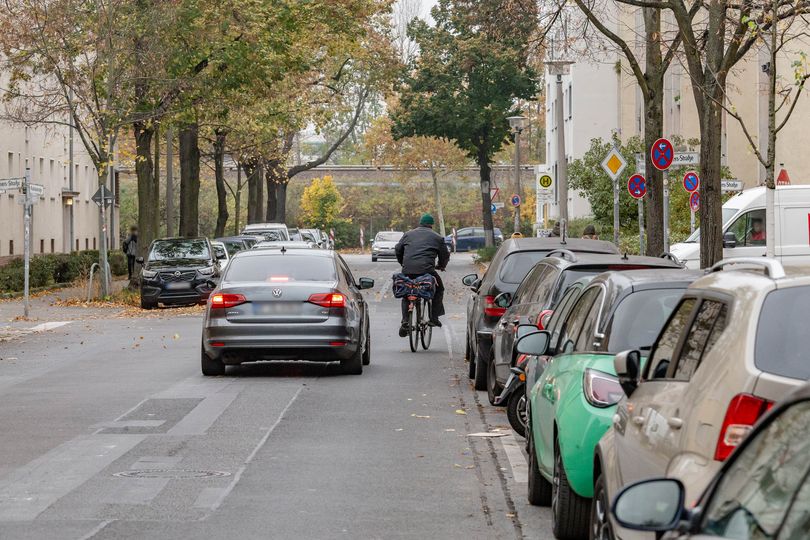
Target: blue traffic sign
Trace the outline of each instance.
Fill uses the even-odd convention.
[[[627,188],[629,193],[632,197],[636,199],[640,199],[644,197],[646,193],[646,182],[645,177],[639,174],[634,174],[628,181]]]
[[[511,197],[511,202],[512,206],[517,207],[521,205],[521,198],[519,195],[515,194]]]
[[[700,193],[697,191],[691,193],[689,204],[690,204],[690,208],[692,212],[698,212],[700,205]]]
[[[495,214],[497,210],[497,208],[495,204],[493,203],[491,206],[491,210],[492,214]]]
[[[655,167],[660,170],[667,170],[670,166],[674,158],[674,149],[671,142],[664,138],[660,138],[652,145],[651,152],[652,162]]]
[[[683,185],[686,191],[690,193],[694,192],[698,189],[700,185],[700,181],[697,173],[693,171],[689,171],[684,175],[683,180]]]

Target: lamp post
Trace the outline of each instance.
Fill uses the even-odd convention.
[[[557,160],[558,220],[560,224],[560,233],[563,238],[567,237],[568,203],[567,158],[565,148],[565,137],[564,128],[565,124],[564,113],[564,107],[563,76],[570,74],[570,65],[574,62],[562,60],[552,60],[546,62],[550,76],[556,77],[555,110],[557,137]]]
[[[519,198],[521,194],[520,171],[520,135],[527,123],[527,118],[522,116],[511,116],[507,118],[514,137],[515,146],[514,161],[514,176],[516,193]],[[514,232],[520,232],[521,227],[520,222],[520,203],[514,207]]]

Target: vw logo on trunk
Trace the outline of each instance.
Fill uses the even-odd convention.
[[[179,277],[181,276],[181,272],[179,271],[175,271],[174,274],[175,277]]]
[[[276,288],[272,290],[272,295],[277,298],[281,297],[282,293],[282,290],[278,288]]]

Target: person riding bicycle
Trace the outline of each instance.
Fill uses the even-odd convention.
[[[434,219],[431,215],[426,213],[421,218],[418,227],[405,233],[399,241],[395,248],[397,259],[402,267],[402,273],[412,279],[429,273],[436,279],[436,289],[433,297],[429,325],[441,327],[440,317],[445,314],[443,302],[444,287],[436,270],[444,271],[449,261],[450,253],[442,237],[432,230]],[[399,332],[400,338],[408,335],[408,310],[409,302],[407,297],[402,299],[402,320]]]

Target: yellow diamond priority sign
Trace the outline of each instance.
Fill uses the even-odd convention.
[[[616,147],[613,147],[602,162],[601,165],[602,167],[614,182],[618,178],[628,163]]]

